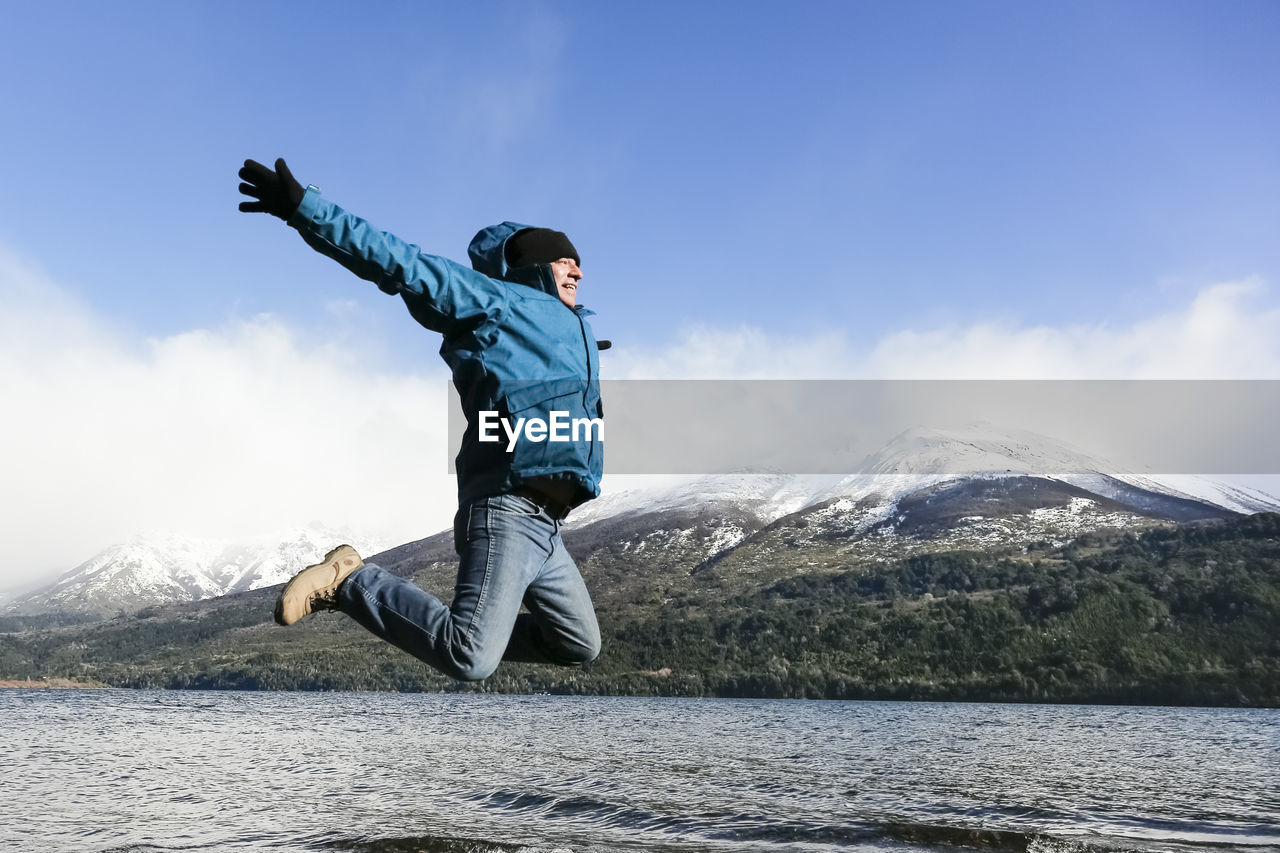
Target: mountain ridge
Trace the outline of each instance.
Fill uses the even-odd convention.
[[[92,613],[107,614],[161,604],[200,600],[280,584],[338,542],[349,541],[370,553],[384,549],[383,543],[348,531],[314,526],[293,528],[239,542],[185,537],[170,533],[140,534],[123,543],[112,545],[58,577],[53,583],[11,598],[3,604],[1,612],[12,615],[51,612]]]
[[[592,502],[571,514],[564,536],[589,558],[598,552],[643,573],[644,555],[663,550],[662,564],[689,563],[691,573],[732,565],[734,549],[773,538],[772,548],[815,547],[814,565],[836,565],[856,559],[883,559],[940,548],[1002,548],[1044,539],[1059,542],[1084,531],[1105,528],[1121,529],[1280,510],[1280,500],[1265,493],[1195,477],[1166,477],[1130,472],[1045,436],[978,425],[961,430],[911,428],[894,437],[853,475],[723,474],[683,479],[654,488],[619,491]],[[111,613],[174,601],[192,601],[277,585],[342,541],[374,560],[400,554],[405,564],[431,563],[444,576],[455,559],[449,530],[392,549],[348,531],[312,527],[294,529],[244,543],[215,542],[172,536],[138,537],[97,554],[48,585],[0,604],[0,612],[12,614],[48,611]]]

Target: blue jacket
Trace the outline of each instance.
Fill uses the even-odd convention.
[[[468,249],[473,269],[422,251],[322,198],[317,190],[309,187],[298,209],[288,221],[312,247],[388,293],[399,293],[411,314],[421,325],[444,336],[440,354],[452,371],[468,423],[456,461],[460,501],[507,492],[536,480],[561,480],[572,486],[574,505],[598,496],[603,464],[603,445],[597,430],[580,430],[577,441],[531,441],[522,436],[508,453],[506,433],[499,428],[500,442],[479,442],[478,412],[495,411],[511,419],[537,417],[549,422],[552,411],[567,412],[567,419],[602,418],[597,341],[586,318],[594,313],[578,306],[570,310],[559,298],[549,263],[516,271],[506,265],[504,246],[512,235],[528,226],[507,222],[481,230]]]

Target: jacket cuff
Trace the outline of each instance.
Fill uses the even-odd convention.
[[[319,188],[309,184],[298,207],[287,221],[288,225],[297,229],[316,223],[318,219],[320,209],[325,203],[321,196]]]

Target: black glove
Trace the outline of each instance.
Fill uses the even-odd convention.
[[[243,212],[268,212],[286,221],[297,209],[306,192],[289,170],[283,158],[276,160],[275,171],[251,159],[246,160],[238,175],[244,182],[239,185],[239,192],[258,200],[239,203],[239,210]]]

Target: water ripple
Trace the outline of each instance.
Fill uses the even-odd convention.
[[[1280,852],[1280,714],[1274,711],[878,703],[544,697],[0,690],[0,755],[5,767],[0,849],[35,853],[200,850],[476,853],[604,853],[627,850],[666,851],[1024,850],[1033,853]]]

